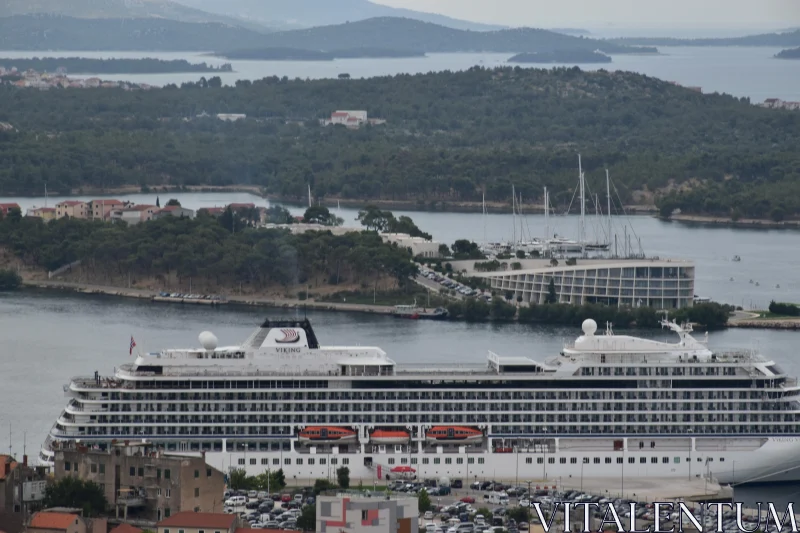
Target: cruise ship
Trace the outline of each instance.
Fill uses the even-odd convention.
[[[592,319],[584,321],[581,336],[547,361],[489,353],[485,365],[399,365],[378,347],[321,346],[309,320],[267,320],[240,346],[218,347],[216,338],[210,331],[199,334],[200,347],[140,354],[133,363],[120,366],[112,377],[75,377],[64,388],[68,401],[40,451],[40,463],[52,464],[55,449],[67,441],[103,450],[114,442],[145,440],[168,452],[204,454],[208,463],[224,471],[240,467],[252,475],[282,468],[287,479],[305,485],[319,478],[334,478],[336,469],[347,466],[352,479],[374,484],[400,472],[410,477],[548,482],[581,477],[620,480],[637,477],[658,478],[707,477],[723,484],[800,480],[800,387],[774,363],[750,351],[713,351],[686,326],[663,322],[678,338],[672,343],[615,334],[609,324],[602,333]]]

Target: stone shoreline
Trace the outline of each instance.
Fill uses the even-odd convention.
[[[265,297],[260,297],[253,295],[235,295],[226,297],[227,303],[231,305],[241,305],[290,309],[305,309],[355,312],[387,315],[393,313],[393,307],[377,305],[306,301],[297,299],[285,299]],[[146,289],[132,289],[108,286],[103,286],[72,282],[59,281],[27,280],[23,284],[27,287],[51,290],[67,291],[85,294],[97,294],[154,301],[159,295],[157,291]],[[207,302],[200,300],[194,301],[188,300],[184,302],[158,302],[163,304],[182,305],[188,305]]]

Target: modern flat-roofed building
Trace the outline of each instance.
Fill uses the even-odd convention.
[[[425,239],[421,237],[413,237],[408,234],[400,233],[382,233],[381,237],[385,242],[394,243],[401,247],[409,249],[414,257],[420,256],[430,258],[435,258],[440,257],[439,246],[440,248],[440,242]]]
[[[316,533],[419,533],[419,519],[418,500],[414,497],[393,495],[387,498],[383,494],[370,497],[357,493],[342,492],[335,495],[321,495],[316,499],[317,513]]]
[[[689,261],[673,259],[618,259],[576,259],[575,264],[567,265],[564,259],[555,264],[546,259],[520,261],[521,269],[482,273],[474,272],[470,275],[487,278],[492,289],[512,294],[512,300],[516,302],[520,296],[523,304],[537,304],[546,303],[550,292],[550,281],[553,281],[557,302],[577,305],[596,303],[624,307],[652,307],[658,309],[675,309],[693,306],[695,270],[694,264]],[[462,268],[466,265],[453,263],[454,268]]]

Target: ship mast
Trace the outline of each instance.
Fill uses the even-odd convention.
[[[482,197],[482,203],[483,225],[483,243],[485,249],[488,246],[486,234],[486,215],[485,194],[484,190]]]
[[[309,208],[312,207],[312,198],[310,184],[308,184],[308,206]]]

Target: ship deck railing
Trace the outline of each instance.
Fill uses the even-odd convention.
[[[583,356],[588,355],[605,357],[605,364],[620,363],[672,363],[676,362],[690,364],[725,364],[747,362],[767,362],[755,350],[729,350],[712,352],[711,355],[697,356],[686,354],[695,350],[689,349],[682,353],[677,352],[681,348],[677,347],[671,355],[663,351],[649,352],[617,352],[613,351],[597,352],[590,352],[575,354],[565,354],[565,357]],[[573,349],[575,346],[574,342],[564,344],[565,349]]]

